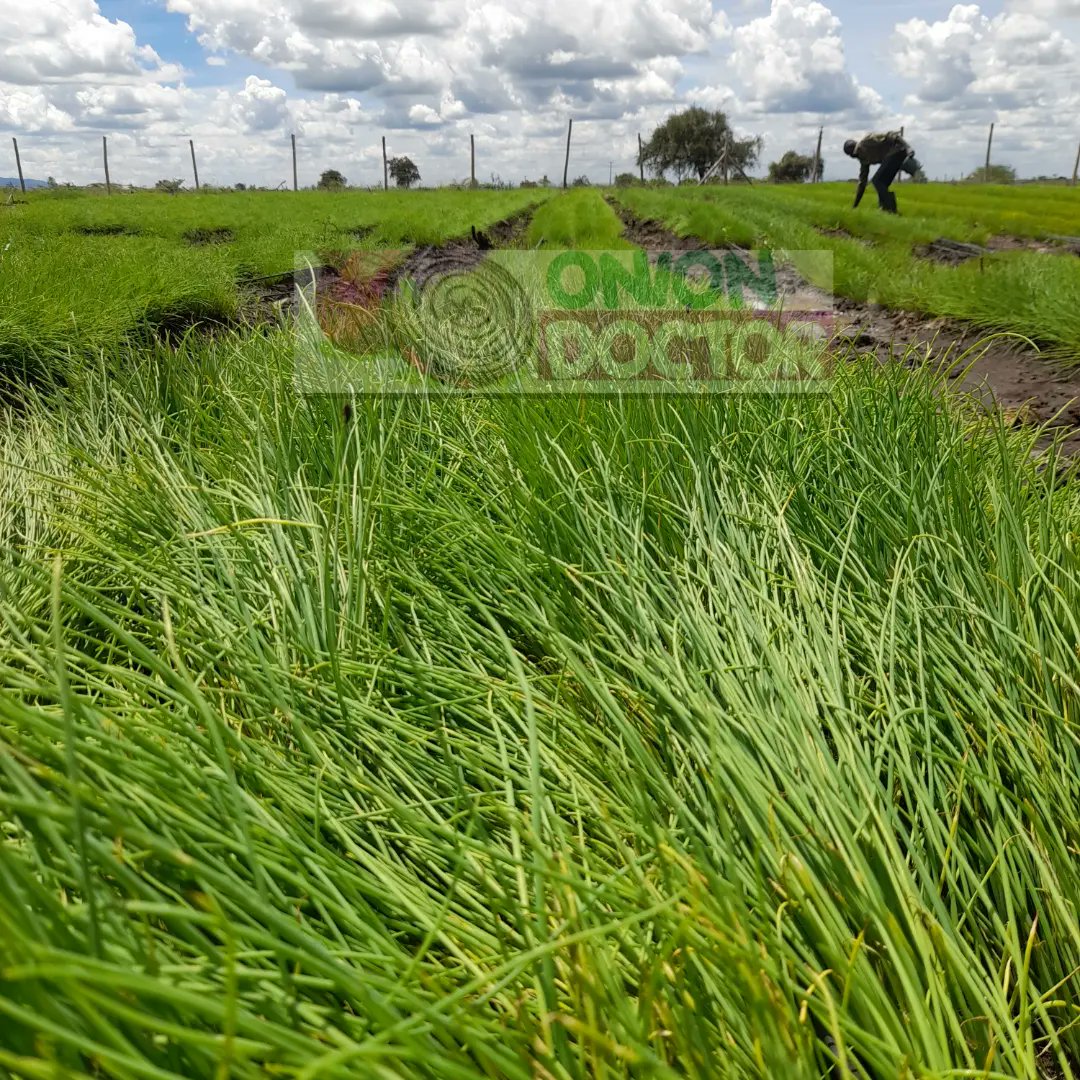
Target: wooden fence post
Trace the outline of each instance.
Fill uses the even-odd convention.
[[[813,181],[815,183],[820,182],[822,178],[821,150],[823,137],[823,127],[820,126],[815,155]]]
[[[195,188],[197,192],[200,190],[200,185],[193,139],[189,139],[189,144],[194,176]]]
[[[984,182],[989,184],[990,180],[991,151],[995,124],[991,122],[987,150],[984,177]]]
[[[23,179],[23,159],[18,156],[18,139],[13,137],[11,142],[15,144],[15,166],[18,171],[18,186],[23,189],[23,194],[26,195],[26,180]],[[1076,179],[1074,176],[1074,184]]]
[[[566,148],[566,153],[564,165],[564,171],[563,188],[566,189],[568,182],[568,169],[573,121],[571,117],[569,121]]]
[[[294,132],[291,136],[292,162],[293,176],[293,190],[298,192],[298,180],[297,161],[296,140]]]
[[[386,138],[384,134],[382,137],[382,154],[384,170],[384,191],[388,191],[388,162],[386,148]]]
[[[106,183],[107,195],[111,195],[111,182],[109,169],[107,143],[107,136],[103,136],[103,158]]]

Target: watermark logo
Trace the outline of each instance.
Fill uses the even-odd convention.
[[[521,251],[474,252],[465,248],[440,251],[353,253],[329,268],[306,256],[298,260],[296,312],[298,386],[310,393],[560,394],[564,393],[804,393],[822,389],[831,374],[829,343],[836,323],[831,303],[831,253],[715,250]]]

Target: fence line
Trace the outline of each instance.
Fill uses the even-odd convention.
[[[562,187],[567,188],[570,182],[569,171],[571,153],[581,157],[580,140],[574,140],[574,119],[569,119],[567,124],[563,162]],[[819,125],[810,181],[817,182],[823,180],[824,161],[822,155],[825,127]],[[634,136],[624,132],[619,138],[632,146],[635,140],[637,151],[634,161],[640,181],[645,179],[644,144],[640,132]],[[292,189],[299,192],[299,170],[301,151],[296,134],[289,135],[292,170]],[[111,195],[113,186],[110,164],[109,137],[102,135],[102,162],[106,191]],[[990,125],[982,176],[983,180],[990,181],[993,164],[993,142],[996,130],[996,122]],[[475,133],[469,133],[468,138],[469,169],[468,184],[476,187],[477,146]],[[26,180],[23,156],[18,137],[12,137],[16,169],[21,189],[26,192]],[[193,136],[187,138],[195,190],[200,191],[202,186]],[[382,190],[389,190],[389,157],[387,149],[387,136],[381,136],[381,152],[383,169]],[[1070,176],[1066,173],[1057,178],[1075,187],[1080,183],[1080,147]],[[171,150],[173,143],[158,139],[138,143],[145,159],[145,150]],[[608,160],[610,171],[615,172],[611,163],[611,144],[605,140],[603,144],[603,160]],[[595,131],[602,121],[585,121],[586,127]],[[595,151],[598,143],[594,140],[586,139],[586,146]],[[228,140],[235,145],[235,137],[220,135]],[[970,174],[972,179],[978,178],[979,169]],[[503,186],[511,187],[518,185],[510,180]],[[213,140],[213,134],[199,137]]]

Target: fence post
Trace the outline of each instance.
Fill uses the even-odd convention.
[[[106,183],[107,195],[111,195],[111,182],[109,169],[107,143],[107,136],[103,136],[103,158]]]
[[[566,189],[568,180],[568,169],[573,121],[571,117],[569,121],[566,148],[566,153],[564,165],[564,169],[563,188]]]
[[[292,162],[293,176],[293,190],[298,192],[297,152],[296,149],[296,140],[294,132],[291,136]]]
[[[984,182],[989,184],[990,180],[991,151],[995,124],[991,122],[987,150],[984,177]]]
[[[189,139],[189,144],[194,176],[195,188],[197,192],[200,190],[200,185],[193,139]]]
[[[1072,178],[1072,186],[1077,186],[1078,178],[1080,175],[1080,147],[1078,147],[1077,155]]]
[[[644,175],[643,147],[641,136],[639,132],[637,136],[639,154],[638,154],[640,177],[641,182],[644,183],[645,178]]]
[[[13,137],[11,142],[15,144],[15,166],[18,171],[18,186],[23,189],[23,194],[26,195],[26,180],[23,179],[23,159],[18,156],[18,139]],[[1076,183],[1076,179],[1074,176],[1074,183]]]
[[[813,181],[815,183],[820,182],[822,178],[821,150],[823,137],[823,127],[820,126],[815,155]]]
[[[470,187],[476,188],[475,163],[475,136],[470,133]]]
[[[388,191],[388,162],[386,148],[386,138],[384,134],[382,137],[382,154],[384,170],[384,191]]]

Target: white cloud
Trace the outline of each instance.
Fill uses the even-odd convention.
[[[92,76],[98,79],[138,76],[146,73],[167,79],[177,76],[179,68],[165,64],[151,47],[138,44],[133,28],[126,22],[109,20],[102,15],[95,0],[40,0],[28,3],[10,1],[0,5],[0,74],[0,81],[25,85],[67,81]]]
[[[732,35],[732,64],[739,81],[739,91],[761,111],[830,113],[868,107],[872,102],[846,67],[840,21],[829,8],[816,0],[772,0],[769,13],[735,29]]]
[[[230,97],[229,114],[235,125],[248,133],[265,132],[286,127],[290,120],[288,105],[288,96],[285,90],[276,86],[271,81],[250,75],[245,81],[244,88]]]
[[[913,103],[950,104],[960,108],[982,105],[1011,108],[1034,103],[1054,85],[1050,73],[1073,59],[1076,50],[1061,32],[1031,12],[1007,12],[990,19],[975,4],[953,6],[946,19],[931,23],[916,18],[897,25],[894,36],[894,62],[898,72],[916,84]]]

